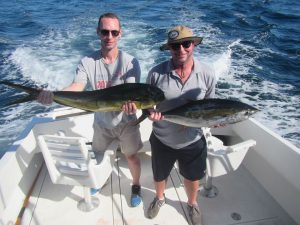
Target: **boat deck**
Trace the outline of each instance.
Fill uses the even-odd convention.
[[[23,218],[22,224],[35,225],[60,225],[65,224],[80,225],[84,224],[95,225],[167,225],[180,225],[191,224],[186,209],[186,202],[187,198],[185,192],[182,178],[179,174],[177,168],[174,168],[171,175],[165,192],[167,204],[162,207],[157,217],[153,219],[146,218],[147,209],[155,194],[154,187],[152,180],[151,162],[149,153],[142,152],[140,154],[142,169],[142,174],[141,178],[143,202],[137,207],[133,208],[129,206],[131,184],[130,173],[122,154],[118,153],[114,170],[109,179],[107,184],[103,187],[100,193],[95,195],[100,199],[100,206],[91,212],[82,212],[77,207],[77,203],[83,196],[83,190],[81,187],[53,184],[44,165],[42,171],[36,184]],[[295,224],[280,207],[249,173],[242,165],[238,170],[230,174],[216,178],[213,181],[219,192],[218,196],[214,198],[207,198],[199,195],[198,201],[203,214],[203,225],[230,225],[234,224],[257,225],[291,225]]]

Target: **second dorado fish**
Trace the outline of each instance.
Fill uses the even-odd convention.
[[[184,125],[190,127],[212,127],[223,126],[229,124],[240,122],[249,118],[253,114],[259,110],[247,104],[237,101],[225,99],[204,99],[202,100],[192,101],[188,103],[168,111],[162,113],[164,120],[178,124]],[[149,115],[148,111],[143,109],[143,115],[139,118],[135,124],[139,123]]]
[[[100,111],[104,112],[113,111],[120,111],[123,104],[127,101],[133,101],[139,109],[144,109],[151,108],[158,103],[165,99],[163,91],[156,87],[148,84],[136,83],[126,83],[124,84],[118,85],[103,89],[99,90],[91,91],[76,92],[72,91],[53,91],[53,100],[58,103],[63,105],[81,109],[88,111],[93,111],[95,112]],[[8,104],[9,105],[25,102],[37,99],[40,92],[40,90],[5,81],[1,81],[0,84],[4,84],[13,88],[21,90],[27,92],[29,95],[23,98]]]

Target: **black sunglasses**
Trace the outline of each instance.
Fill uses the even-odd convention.
[[[114,38],[115,37],[119,36],[120,32],[121,31],[115,30],[111,30],[101,29],[100,32],[100,34],[104,36],[108,36],[109,34],[110,32]]]
[[[170,44],[169,43],[169,47],[173,50],[179,50],[181,45],[186,49],[190,47],[193,42],[194,41],[182,41],[184,42]]]

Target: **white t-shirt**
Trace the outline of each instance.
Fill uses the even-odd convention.
[[[138,61],[132,56],[124,52],[119,50],[119,54],[117,58],[114,63],[110,64],[106,64],[104,61],[100,50],[93,52],[90,56],[84,57],[81,61],[77,68],[75,77],[74,82],[79,83],[85,84],[85,85],[89,84],[93,90],[103,89],[109,87],[125,83],[136,83],[140,82],[141,70]],[[121,111],[115,112],[95,112],[95,122],[101,127],[110,129],[120,124],[123,124],[136,119],[135,115],[127,115]]]

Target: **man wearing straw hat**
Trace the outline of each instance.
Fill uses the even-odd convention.
[[[216,78],[213,70],[193,57],[193,52],[196,46],[202,42],[202,38],[195,36],[190,28],[183,26],[176,26],[169,31],[167,43],[160,47],[161,51],[169,50],[172,58],[150,69],[146,82],[161,88],[164,92],[166,100],[158,104],[155,111],[151,109],[149,119],[153,120],[153,130],[150,139],[152,155],[152,167],[156,192],[156,196],[148,208],[147,214],[149,218],[154,218],[166,201],[164,192],[166,185],[166,181],[176,161],[178,162],[179,170],[180,174],[184,177],[184,184],[188,200],[187,207],[192,225],[201,225],[202,217],[197,201],[197,196],[199,185],[199,180],[205,176],[207,149],[207,145],[201,128],[194,128],[176,124],[164,120],[160,112],[166,111],[184,104],[190,101],[214,97],[215,91]]]

